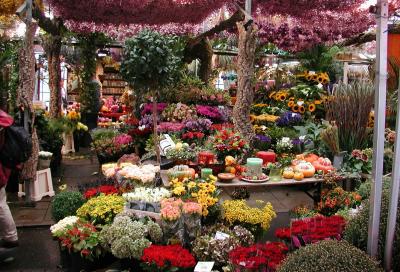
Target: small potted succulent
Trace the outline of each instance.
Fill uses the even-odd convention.
[[[43,170],[49,168],[50,168],[51,158],[52,160],[53,153],[46,151],[39,151],[39,157],[38,166],[38,170]]]

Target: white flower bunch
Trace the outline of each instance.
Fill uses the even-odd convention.
[[[50,159],[52,157],[53,153],[46,151],[39,151],[39,158],[42,159]]]
[[[149,164],[150,165],[139,166],[131,164],[131,165],[123,167],[119,172],[120,175],[125,178],[130,179],[136,180],[141,182],[144,184],[153,182],[155,178],[156,173],[160,171],[160,167]]]
[[[278,153],[289,153],[293,147],[293,145],[289,137],[282,137],[282,139],[278,141],[276,145],[276,149]]]
[[[125,193],[124,192],[123,196],[126,201],[135,201],[154,202],[160,202],[162,199],[171,197],[171,192],[168,190],[164,188],[153,188],[137,187],[133,192]]]
[[[71,226],[77,222],[79,218],[76,216],[68,216],[58,222],[50,227],[50,230],[53,235],[56,235],[57,233],[65,231],[68,226]]]

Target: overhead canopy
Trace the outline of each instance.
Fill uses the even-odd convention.
[[[216,14],[223,7],[232,12],[238,9],[236,0],[101,0],[48,0],[49,4],[55,15],[62,18],[70,29],[81,32],[90,32],[97,31],[104,32],[116,39],[122,40],[135,34],[143,28],[149,28],[157,30],[163,33],[183,34],[192,33],[196,34],[200,31],[204,21]],[[338,39],[346,38],[365,31],[374,23],[374,18],[368,11],[359,7],[367,0],[253,0],[253,16],[260,29],[259,35],[263,40],[277,43],[281,48],[295,51],[307,48],[310,44],[332,42]],[[394,3],[400,4],[400,0],[393,0]],[[243,0],[238,4],[243,7]]]

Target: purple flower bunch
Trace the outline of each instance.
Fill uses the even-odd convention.
[[[153,105],[152,103],[148,103],[144,105],[141,114],[143,115],[152,114]],[[164,110],[168,105],[167,103],[157,103],[157,109],[158,113],[162,113]]]
[[[218,107],[216,106],[210,106],[200,105],[196,105],[196,110],[198,114],[210,119],[214,119],[220,120],[221,118],[221,114]]]
[[[271,143],[271,139],[270,137],[266,135],[259,134],[255,136],[255,139],[260,142],[265,143]]]
[[[276,125],[281,127],[288,126],[298,125],[298,124],[302,123],[303,119],[301,115],[302,114],[291,112],[293,111],[287,111],[282,114],[276,122]]]
[[[198,119],[185,121],[185,128],[189,131],[200,131],[202,132],[209,131],[211,127],[212,123],[212,121],[206,118],[200,118]]]
[[[163,122],[159,124],[157,128],[159,132],[163,133],[166,132],[178,132],[184,129],[185,127],[186,126],[182,123],[170,122]]]
[[[142,117],[142,118],[139,122],[139,126],[143,126],[147,128],[149,128],[153,127],[153,116],[149,114],[147,114]],[[159,115],[158,117],[158,122],[159,120]]]
[[[231,121],[232,111],[229,107],[224,106],[220,106],[218,109],[220,113],[221,116],[220,119],[222,122],[229,122]]]
[[[269,149],[271,145],[271,139],[269,136],[261,134],[257,134],[254,139],[254,147],[259,150],[263,150],[264,151]]]

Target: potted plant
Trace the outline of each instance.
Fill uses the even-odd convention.
[[[50,167],[51,159],[53,155],[53,153],[46,151],[39,151],[39,157],[38,166],[38,170],[42,170],[46,169]]]
[[[174,161],[176,165],[186,165],[191,161],[192,161],[197,157],[197,153],[195,149],[191,148],[188,143],[177,143],[174,148],[168,149],[166,153],[166,157]]]

